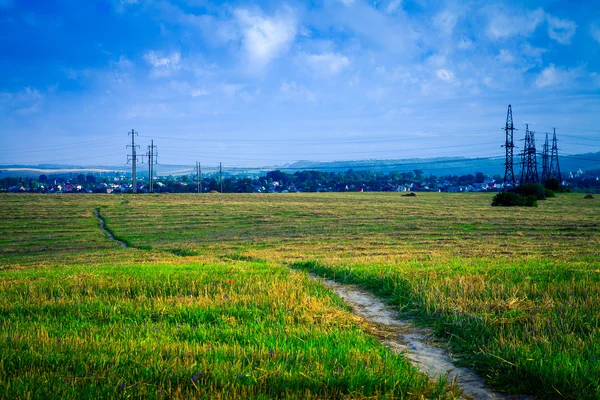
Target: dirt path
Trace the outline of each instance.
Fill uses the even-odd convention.
[[[453,360],[443,348],[432,345],[428,339],[431,335],[431,330],[414,326],[411,322],[400,320],[396,312],[373,295],[353,285],[344,285],[330,280],[326,280],[313,276],[333,290],[335,294],[344,299],[347,304],[352,307],[354,313],[369,322],[376,324],[383,332],[386,338],[380,340],[396,351],[401,352],[423,372],[427,374],[433,379],[440,376],[447,375],[449,382],[453,382],[462,390],[464,398],[471,399],[533,399],[532,397],[520,396],[512,396],[494,392],[485,385],[482,379],[469,369],[456,366]]]
[[[105,234],[109,239],[117,243],[122,247],[128,247],[126,243],[114,237],[114,236],[106,227],[104,219],[101,215],[99,209],[95,209],[94,214],[99,223],[99,227]]]

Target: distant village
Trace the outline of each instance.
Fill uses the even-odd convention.
[[[153,191],[159,193],[207,193],[211,192],[238,193],[285,193],[308,192],[445,192],[458,193],[481,192],[497,192],[502,190],[503,178],[499,175],[490,176],[480,172],[464,175],[450,175],[439,177],[424,174],[421,170],[388,173],[368,171],[327,172],[319,171],[299,171],[291,174],[276,169],[260,176],[247,174],[224,175],[221,180],[218,174],[211,174],[198,180],[196,175],[192,174],[177,176],[161,176],[153,178]],[[0,191],[18,193],[133,193],[133,185],[130,173],[116,172],[112,173],[45,175],[36,178],[20,177],[0,177]],[[576,191],[600,193],[600,170],[585,171],[579,170],[565,174],[561,183],[564,188]],[[149,182],[147,176],[138,178],[136,184],[138,193],[149,193]]]

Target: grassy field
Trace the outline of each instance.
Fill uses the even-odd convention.
[[[59,397],[103,396],[186,397],[195,395],[269,397],[286,396],[444,398],[456,395],[444,382],[430,382],[368,335],[372,328],[354,318],[330,292],[304,275],[305,270],[360,285],[387,299],[402,312],[434,330],[466,364],[474,367],[495,387],[515,393],[531,393],[543,398],[600,398],[600,213],[600,202],[569,194],[542,202],[538,208],[492,208],[490,194],[419,194],[415,198],[383,193],[254,195],[33,196],[0,194],[1,338],[2,361],[0,365],[1,397],[26,397],[55,390]],[[93,215],[98,208],[111,232],[131,246],[124,249],[106,238]]]

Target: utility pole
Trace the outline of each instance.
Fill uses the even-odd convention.
[[[556,133],[556,128],[553,128],[553,135],[549,169],[548,178],[554,178],[558,179],[560,185],[562,185],[562,180],[559,163],[558,157],[558,153]]]
[[[513,188],[516,184],[514,175],[513,164],[513,147],[514,149],[513,135],[515,128],[514,128],[511,105],[508,105],[507,118],[505,127],[506,137],[506,141],[504,146],[506,150],[505,173],[502,190],[506,190],[507,184],[512,184]]]
[[[221,161],[219,166],[220,182],[220,193],[223,193],[223,189],[222,176],[222,165]]]
[[[534,132],[529,130],[528,124],[526,124],[526,131],[525,142],[523,154],[521,177],[520,185],[527,184],[533,184],[538,183],[539,179],[538,180],[537,163],[535,141],[534,136]]]
[[[541,183],[545,183],[548,178],[549,180],[549,148],[548,133],[546,133],[544,147],[543,145],[542,156],[542,170]]]
[[[146,156],[148,157],[149,171],[149,192],[152,193],[153,191],[153,183],[154,169],[154,165],[157,164],[157,158],[158,154],[155,150],[157,146],[153,144],[153,139],[150,146],[149,144],[148,149]]]
[[[202,180],[202,175],[201,164],[202,163],[198,162],[199,181],[199,192],[202,193],[203,193]]]
[[[196,161],[196,166],[197,184],[197,193],[201,193],[201,186],[200,167],[200,162]]]
[[[132,129],[130,133],[129,131],[127,135],[131,135],[132,144],[126,146],[132,148],[132,154],[128,156],[128,164],[131,160],[132,166],[132,185],[133,193],[137,193],[137,188],[136,165],[137,161],[136,148],[140,147],[139,145],[135,145],[135,135],[139,134]]]

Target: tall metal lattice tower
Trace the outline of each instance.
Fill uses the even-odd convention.
[[[157,146],[153,144],[153,139],[150,146],[149,144],[148,149],[146,156],[148,159],[148,172],[149,180],[148,189],[151,194],[154,189],[153,181],[154,173],[154,165],[157,165],[157,158],[158,154],[156,150]]]
[[[560,169],[558,155],[557,141],[556,134],[556,127],[553,130],[553,135],[551,152],[549,169],[548,178],[554,178],[558,179],[559,183],[562,183],[562,179]]]
[[[141,146],[135,144],[135,136],[139,134],[132,129],[130,133],[129,131],[127,135],[131,135],[132,143],[131,145],[127,145],[126,147],[131,147],[132,151],[131,155],[128,155],[128,163],[131,162],[132,164],[132,187],[133,193],[137,193],[137,162],[139,157],[135,150]]]
[[[535,144],[534,132],[529,130],[528,124],[526,124],[526,132],[525,141],[522,158],[522,164],[521,177],[520,184],[534,184],[539,182],[538,176],[537,165],[536,149]]]
[[[505,174],[503,184],[503,190],[506,190],[507,184],[511,184],[514,188],[515,184],[515,179],[513,167],[513,148],[514,150],[513,134],[515,129],[513,123],[512,110],[511,105],[508,105],[507,118],[505,127],[506,137],[506,142],[503,147],[505,147],[506,151]]]
[[[549,174],[549,166],[550,168],[549,161],[549,144],[548,133],[546,133],[544,147],[543,145],[542,156],[542,169],[541,182],[544,183],[550,177]]]

